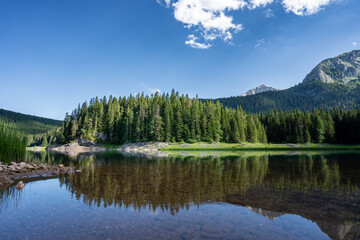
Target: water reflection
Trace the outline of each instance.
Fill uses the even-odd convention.
[[[360,239],[360,200],[359,196],[360,180],[360,163],[358,154],[331,154],[327,155],[313,154],[288,155],[256,154],[246,154],[242,156],[175,156],[159,159],[153,159],[124,156],[120,154],[108,153],[102,155],[90,156],[82,155],[75,159],[60,155],[51,155],[44,153],[39,153],[35,155],[28,155],[28,160],[52,163],[64,163],[83,168],[82,173],[59,176],[60,186],[68,191],[78,200],[89,206],[130,208],[139,211],[149,209],[154,213],[160,211],[169,212],[174,216],[194,206],[199,206],[213,202],[222,202],[245,207],[269,219],[273,220],[285,214],[296,214],[317,223],[321,230],[333,239]],[[21,193],[10,188],[0,192],[0,208],[7,208],[10,202],[16,203],[21,197]]]

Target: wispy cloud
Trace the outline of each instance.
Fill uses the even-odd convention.
[[[234,34],[242,30],[244,26],[240,23],[235,23],[232,14],[237,11],[252,10],[261,7],[266,7],[270,4],[281,3],[286,12],[291,12],[299,16],[310,15],[314,14],[330,3],[343,0],[258,0],[155,0],[160,4],[173,10],[175,19],[184,24],[191,32],[188,36],[188,40],[184,42],[194,48],[203,49],[207,49],[212,46],[211,42],[217,39],[221,39],[226,42],[231,44],[231,40]],[[273,12],[270,8],[263,12],[266,17],[275,17]]]
[[[270,9],[268,9],[264,11],[263,12],[266,18],[270,18],[275,17],[275,15],[272,9],[268,8]]]
[[[170,7],[171,0],[156,0],[157,2],[158,3],[162,5],[165,5],[166,7]]]
[[[264,37],[263,39],[257,40],[256,45],[253,47],[256,49],[265,44],[266,43]]]
[[[352,44],[354,47],[357,46],[358,43],[354,41]]]
[[[198,38],[196,37],[194,37],[196,36],[192,34],[188,36],[188,40],[186,41],[185,42],[186,45],[189,45],[194,48],[203,49],[207,49],[211,47],[212,45],[208,43],[201,43],[197,42]]]

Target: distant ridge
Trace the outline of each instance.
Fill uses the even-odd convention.
[[[264,92],[274,91],[278,91],[281,89],[277,89],[272,87],[267,86],[264,84],[261,85],[255,88],[249,90],[245,93],[240,96],[248,96],[253,95]]]
[[[40,134],[45,133],[53,128],[61,126],[62,122],[62,121],[41,117],[30,115],[15,112],[7,110],[1,109],[0,110],[0,121],[6,122],[11,124],[12,128],[26,134]]]

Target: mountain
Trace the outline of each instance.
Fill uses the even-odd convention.
[[[253,113],[268,112],[273,109],[286,111],[298,108],[301,110],[311,110],[314,108],[322,108],[326,110],[331,109],[336,106],[340,108],[349,109],[353,109],[360,108],[360,79],[359,75],[360,71],[359,65],[360,59],[360,50],[355,50],[323,61],[314,68],[305,78],[302,83],[285,90],[264,92],[248,96],[242,96],[214,99],[214,101],[218,101],[227,107],[234,108],[241,106],[247,112]]]
[[[306,77],[303,82],[306,83],[306,82],[319,81],[326,83],[331,83],[336,82],[341,83],[348,84],[352,81],[359,80],[360,76],[360,50],[356,50],[349,53],[345,53],[334,58],[330,58],[323,61],[314,68]]]
[[[349,206],[359,204],[359,200],[354,193],[344,193],[340,191],[331,193],[326,191],[322,192],[317,190],[308,189],[304,191],[300,191],[295,189],[287,189],[286,193],[276,190],[272,187],[261,187],[251,186],[245,193],[239,194],[230,194],[226,196],[226,202],[232,204],[246,207],[254,212],[267,218],[273,220],[277,217],[287,214],[292,214],[300,216],[316,223],[322,232],[326,233],[332,240],[359,239],[360,236],[359,211],[356,212]],[[331,206],[332,211],[329,211],[329,206]]]
[[[0,121],[4,122],[9,123],[12,129],[15,130],[19,131],[26,134],[40,134],[45,133],[54,128],[57,127],[61,126],[62,121],[56,120],[40,117],[24,114],[6,110],[2,109],[0,109]]]
[[[255,88],[251,89],[245,93],[240,96],[248,96],[253,95],[264,92],[273,91],[278,91],[280,90],[272,87],[269,87],[263,84]]]

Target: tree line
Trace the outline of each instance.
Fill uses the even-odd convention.
[[[219,102],[214,102],[210,100],[204,101],[197,98],[191,98],[187,95],[181,95],[173,90],[170,94],[162,94],[156,93],[150,96],[140,94],[133,96],[116,98],[111,96],[91,99],[89,104],[86,102],[74,109],[71,114],[67,114],[60,128],[49,132],[45,135],[32,139],[38,144],[45,145],[53,143],[65,143],[80,139],[117,144],[128,142],[153,141],[178,142],[223,142],[238,143],[242,142],[261,143],[326,143],[349,144],[360,143],[360,110],[344,110],[336,107],[331,111],[319,110],[305,111],[295,110],[286,112],[274,110],[266,114],[248,114],[239,107],[235,109],[225,107]]]
[[[215,142],[223,141],[228,142],[266,142],[266,135],[264,126],[262,125],[258,116],[253,114],[247,114],[240,108],[234,109],[224,108],[219,102],[215,103],[211,101],[202,102],[197,98],[191,98],[187,95],[181,95],[173,90],[171,94],[162,94],[156,93],[150,96],[139,94],[135,96],[117,98],[110,96],[108,100],[105,96],[102,100],[97,97],[92,99],[89,104],[86,102],[74,110],[71,114],[67,114],[60,129],[57,133],[56,142],[69,142],[79,138],[95,141],[96,140],[118,144],[128,142],[151,141],[182,142],[196,142],[200,141]]]
[[[270,111],[268,115],[260,114],[260,121],[264,124],[269,142],[278,143],[290,142],[291,143],[319,143],[342,144],[360,144],[360,110],[346,110],[336,107],[329,111],[319,110],[315,109],[312,111],[301,111],[297,109],[292,111],[285,112],[281,111]]]

